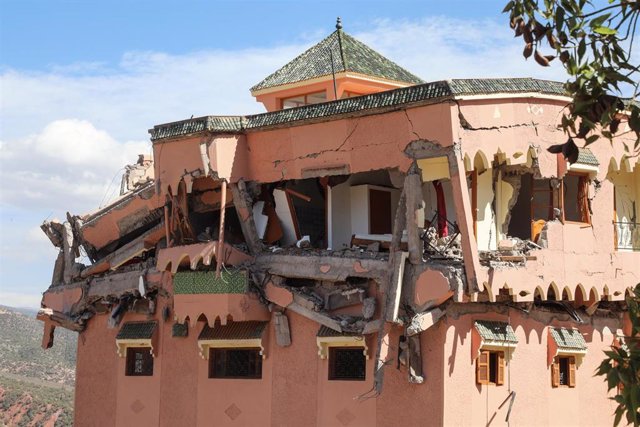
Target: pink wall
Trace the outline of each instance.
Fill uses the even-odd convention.
[[[593,324],[579,327],[588,345],[587,354],[578,365],[576,388],[551,388],[547,358],[548,325],[572,327],[566,315],[534,312],[527,316],[516,310],[500,314],[475,306],[475,314],[455,315],[468,304],[452,307],[447,318],[423,333],[420,338],[425,384],[409,384],[406,367],[396,368],[398,341],[402,328],[392,329],[390,336],[391,353],[385,370],[383,392],[379,397],[360,401],[355,398],[372,390],[375,350],[375,336],[367,337],[371,358],[367,364],[367,381],[328,381],[328,361],[319,359],[316,342],[317,324],[294,313],[287,313],[293,345],[284,348],[276,346],[273,323],[269,324],[264,337],[266,352],[262,380],[224,380],[208,378],[208,362],[200,358],[197,347],[197,337],[204,322],[189,330],[188,338],[171,338],[171,320],[164,322],[156,315],[159,326],[153,378],[124,376],[125,359],[117,356],[115,344],[116,329],[106,329],[107,315],[98,315],[91,320],[79,343],[76,407],[76,426],[173,425],[209,425],[340,426],[404,425],[483,425],[496,414],[492,425],[503,425],[507,405],[497,409],[512,389],[518,394],[510,417],[513,425],[609,425],[614,405],[606,398],[606,386],[602,379],[593,377],[594,370],[613,341],[613,335],[618,325],[616,320],[595,319]],[[504,386],[477,386],[475,380],[475,362],[472,356],[472,327],[476,319],[511,321],[519,342],[508,363]],[[145,320],[147,316],[128,314],[123,321]]]
[[[471,345],[471,333],[475,319],[508,321],[508,316],[494,313],[463,316],[456,320],[449,318],[440,328],[446,337],[444,349],[446,359],[444,389],[444,425],[472,425],[485,424],[496,414],[492,425],[504,425],[508,404],[498,408],[512,390],[517,392],[510,419],[511,425],[610,425],[615,405],[606,398],[607,392],[606,384],[601,377],[593,377],[594,371],[603,358],[603,351],[609,349],[613,341],[614,322],[597,322],[594,333],[590,325],[580,328],[587,342],[588,350],[576,372],[576,388],[552,388],[550,370],[547,364],[547,345],[548,327],[543,323],[523,315],[519,311],[510,310],[510,319],[519,342],[506,368],[505,384],[501,386],[477,385],[475,379],[475,362],[472,358]],[[551,325],[573,327],[572,323],[554,320]]]
[[[94,426],[99,427],[116,425],[116,416],[117,384],[119,376],[124,374],[118,371],[118,358],[116,351],[115,338],[119,329],[107,329],[107,315],[96,315],[88,322],[86,330],[79,335],[76,368],[75,406],[74,422],[76,426]]]

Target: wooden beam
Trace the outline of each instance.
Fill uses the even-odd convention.
[[[263,250],[263,245],[261,239],[259,238],[253,214],[253,202],[247,191],[245,182],[241,180],[234,184],[230,184],[230,188],[233,196],[233,201],[239,218],[242,231],[249,251],[251,255],[255,255]]]

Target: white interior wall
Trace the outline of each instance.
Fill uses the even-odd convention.
[[[482,174],[478,174],[477,179],[477,242],[479,250],[493,250],[497,249],[496,228],[496,224],[492,212],[492,204],[494,195],[492,185],[492,179],[493,173],[492,169],[487,169]]]
[[[368,193],[370,188],[368,185],[350,186],[350,192],[351,216],[350,220],[351,224],[351,230],[352,234],[369,234],[369,200]]]
[[[626,172],[612,173],[611,179],[615,185],[616,209],[616,220],[621,222],[626,221],[630,221],[634,217],[633,202],[636,201],[636,210],[638,204],[636,192],[637,193],[635,174]]]
[[[362,185],[350,186],[351,178],[343,183],[330,188],[329,195],[329,247],[334,250],[338,250],[350,247],[351,238],[353,234],[369,234],[369,189],[376,189],[391,192],[391,215],[392,224],[395,219],[396,211],[400,196],[401,191],[397,189],[370,185]]]
[[[330,233],[329,247],[334,250],[339,250],[349,247],[352,233],[351,230],[351,214],[350,187],[348,183],[344,183],[330,188],[329,194],[330,200],[330,214],[329,235]]]

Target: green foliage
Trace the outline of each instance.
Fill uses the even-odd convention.
[[[542,66],[547,66],[556,58],[561,61],[570,78],[564,86],[572,100],[562,120],[561,126],[569,138],[566,144],[557,147],[555,152],[562,152],[570,160],[578,155],[574,139],[583,139],[586,146],[603,137],[609,140],[626,133],[635,134],[633,148],[625,145],[625,149],[640,155],[640,105],[634,101],[638,94],[638,81],[639,65],[632,63],[632,52],[637,22],[640,15],[640,2],[636,0],[609,0],[605,3],[582,0],[511,0],[502,11],[510,14],[510,25],[517,37],[522,37],[525,45],[523,52],[525,59],[533,56],[535,61]],[[620,126],[622,122],[627,122],[630,130],[622,132]],[[631,96],[624,99],[624,92]]]
[[[626,297],[629,316],[632,328],[630,336],[624,338],[622,345],[605,352],[606,357],[596,371],[596,376],[604,376],[608,386],[608,390],[617,389],[617,395],[612,398],[618,405],[615,411],[614,425],[618,425],[624,416],[628,424],[640,426],[640,301],[640,283],[635,288],[633,296]]]

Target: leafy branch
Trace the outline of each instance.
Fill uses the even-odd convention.
[[[567,143],[549,148],[551,152],[562,152],[572,163],[577,157],[577,146],[573,139],[583,139],[585,147],[603,137],[612,142],[614,137],[620,136],[624,123],[636,137],[632,147],[625,144],[625,150],[635,155],[640,154],[640,106],[635,99],[638,94],[638,76],[640,65],[632,63],[632,52],[640,9],[640,0],[609,0],[607,5],[600,7],[586,0],[511,0],[502,11],[509,14],[511,27],[517,37],[522,37],[524,43],[523,56],[527,59],[531,57],[541,66],[548,66],[557,58],[570,76],[564,87],[572,101],[562,119],[560,125],[568,137]]]

